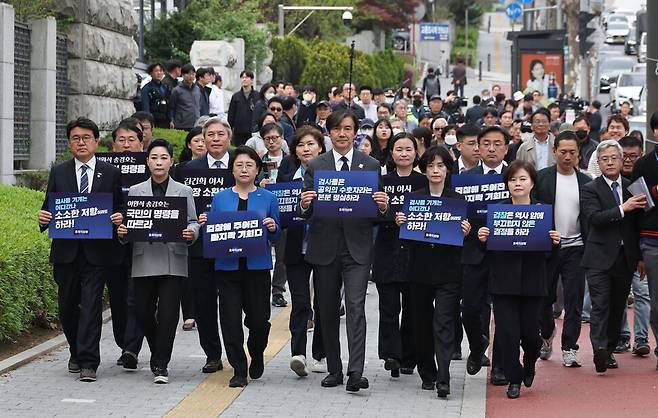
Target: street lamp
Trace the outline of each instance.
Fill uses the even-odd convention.
[[[278,37],[285,37],[284,16],[284,11],[310,11],[288,34],[289,35],[293,34],[315,11],[343,11],[342,18],[345,25],[349,25],[353,19],[352,12],[355,8],[351,6],[286,6],[282,4],[278,4]]]

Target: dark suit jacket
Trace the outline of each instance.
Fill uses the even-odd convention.
[[[293,177],[299,166],[295,161],[291,155],[286,155],[282,160],[278,169],[277,178],[277,183],[288,182],[292,181]]]
[[[553,165],[540,170],[537,174],[537,181],[532,192],[533,198],[543,203],[554,205],[556,196],[557,166]],[[580,190],[586,184],[592,181],[590,177],[583,173],[575,169],[578,185]],[[581,235],[584,243],[587,234],[587,223],[583,218],[581,211],[578,215],[580,223],[581,231]]]
[[[53,239],[51,245],[50,262],[56,264],[66,264],[74,262],[80,248],[90,264],[100,266],[115,266],[122,263],[125,252],[114,233],[113,239],[97,240]],[[124,204],[120,176],[120,170],[113,165],[97,160],[92,185],[91,193],[113,193],[113,213],[122,212],[124,208]],[[71,159],[53,167],[50,172],[46,194],[41,210],[48,210],[49,193],[58,192],[78,192],[78,185],[75,170],[75,161]],[[49,226],[39,226],[43,233]]]
[[[621,241],[623,240],[626,259],[629,269],[634,270],[640,258],[639,241],[639,234],[637,224],[639,210],[624,214],[623,218],[612,191],[606,182],[603,175],[582,187],[580,196],[581,212],[582,219],[588,224],[588,231],[584,254],[581,265],[586,268],[600,270],[607,270],[613,266],[618,255]],[[622,177],[623,200],[625,201],[632,196],[627,189],[631,182]]]
[[[351,255],[358,264],[370,264],[372,260],[373,234],[373,219],[344,217],[340,218],[313,217],[313,202],[311,205],[307,211],[302,212],[300,207],[300,215],[309,219],[308,245],[305,258],[309,263],[319,265],[327,265],[333,262],[337,255],[339,239],[342,234]],[[319,170],[326,170],[335,171],[336,169],[333,153],[328,152],[318,156],[309,163],[304,178],[304,191],[314,190],[314,171]],[[379,161],[354,149],[351,167],[352,171],[374,171],[378,173],[379,179],[379,190],[382,190]]]
[[[417,241],[400,240],[407,243],[409,253],[408,280],[411,282],[434,285],[461,281],[462,275],[462,271],[460,262],[462,247],[437,244],[425,243]],[[448,198],[465,199],[462,195],[450,189],[444,189],[442,196]],[[412,193],[416,194],[429,195],[429,190],[426,188]]]
[[[179,164],[171,175],[177,181],[184,184],[185,180],[182,173],[184,168],[187,169],[209,169],[207,153],[204,155],[189,161],[185,165]],[[197,239],[192,245],[188,247],[188,255],[191,257],[203,257],[203,239]],[[233,157],[231,151],[227,151],[229,154],[229,168]],[[205,226],[202,226],[199,234],[201,235],[204,230]]]
[[[548,279],[548,260],[551,255],[551,251],[487,251],[487,262],[489,266],[489,294],[529,296],[546,296]],[[504,199],[500,204],[512,204],[511,199]],[[538,204],[537,200],[531,203]],[[481,244],[484,249],[485,244]]]

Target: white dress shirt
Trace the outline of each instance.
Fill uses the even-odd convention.
[[[332,149],[333,156],[335,161],[335,166],[337,171],[341,171],[342,165],[343,167],[343,162],[340,158],[344,157],[334,149]],[[352,163],[354,150],[351,147],[350,149],[344,156],[348,159],[347,164],[351,171],[352,167]]]
[[[483,173],[485,174],[489,174],[489,171],[493,169],[494,170],[496,171],[496,174],[502,174],[502,171],[506,165],[507,165],[505,161],[502,161],[497,167],[493,168],[490,167],[483,163],[482,162]]]
[[[91,193],[92,187],[95,171],[96,161],[97,161],[94,155],[87,163],[83,163],[76,159],[74,159],[75,165],[75,171],[78,188],[81,192],[80,187],[81,175],[82,173],[80,168],[84,165],[88,167],[86,171],[88,180],[88,192]]]
[[[225,91],[213,84],[211,87],[211,92],[209,96],[209,113],[214,114],[223,119],[226,119],[225,106]]]
[[[215,159],[210,153],[207,153],[207,156],[208,166],[213,169],[216,168],[228,169],[229,167],[229,162],[230,156],[228,152],[228,151],[224,153],[224,154],[219,160]],[[220,167],[215,167],[214,165],[216,161],[220,161]]]
[[[462,174],[463,172],[475,167],[481,165],[481,163],[479,160],[478,162],[475,166],[467,169],[462,159],[462,156],[460,156],[457,161],[458,163],[458,170],[459,174]]]

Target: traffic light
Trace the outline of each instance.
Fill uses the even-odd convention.
[[[593,34],[597,30],[594,28],[589,28],[588,23],[597,15],[584,11],[579,11],[579,37],[580,53],[582,57],[586,57],[587,53],[594,44],[595,43],[588,40],[589,36]]]

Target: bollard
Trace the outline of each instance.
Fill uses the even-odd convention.
[[[487,71],[490,72],[491,72],[491,55],[489,52],[487,55]]]
[[[478,64],[479,69],[478,80],[481,81],[482,81],[482,61],[479,61],[479,66]]]
[[[446,59],[445,72],[445,77],[446,79],[449,78],[449,72],[450,74],[449,65],[449,59]]]
[[[488,19],[488,23],[487,32],[490,33],[491,33],[491,14]]]

